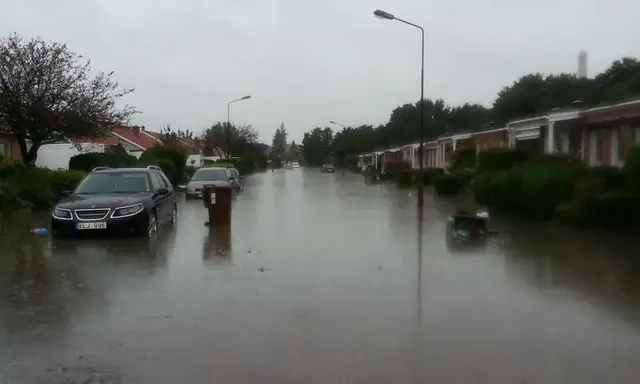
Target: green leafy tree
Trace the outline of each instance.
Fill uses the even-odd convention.
[[[169,125],[171,124],[166,124],[161,130],[161,140],[164,146],[190,153],[194,151],[193,145],[193,141],[194,135],[190,130],[174,129]]]
[[[39,38],[28,40],[14,34],[0,41],[0,123],[8,128],[6,133],[17,141],[24,163],[31,165],[35,163],[38,149],[43,145],[73,138],[94,138],[104,136],[112,125],[126,124],[135,111],[130,105],[120,108],[115,105],[118,100],[133,91],[133,89],[122,89],[112,78],[113,73],[99,72],[93,76],[89,61],[83,60],[81,56],[70,51],[65,44],[45,41]]]
[[[226,122],[218,122],[206,129],[202,136],[203,146],[203,153],[207,156],[219,156],[224,155],[225,158],[237,157],[241,156],[243,151],[257,143],[258,137],[258,133],[251,125],[245,124],[238,126],[233,125],[228,126]],[[230,134],[230,141],[228,136]]]
[[[634,58],[623,58],[616,61],[606,70],[593,78],[579,78],[572,74],[561,73],[545,75],[538,73],[523,76],[501,90],[490,109],[476,103],[469,103],[458,106],[447,105],[444,100],[424,100],[424,124],[425,140],[429,141],[441,136],[463,132],[478,131],[493,127],[498,127],[510,121],[548,113],[555,109],[571,107],[587,107],[599,104],[621,102],[640,95],[640,61]],[[341,165],[348,157],[351,162],[357,153],[370,152],[377,148],[385,148],[418,142],[420,135],[420,117],[421,103],[408,103],[395,108],[391,113],[387,123],[374,128],[368,125],[356,128],[346,128],[336,134],[332,146],[336,162]],[[303,152],[305,159],[316,163],[324,156],[318,127],[305,134],[304,148]]]
[[[287,140],[288,135],[285,126],[283,122],[274,134],[272,142],[272,153],[275,157],[282,158],[286,152]]]
[[[332,161],[332,149],[333,133],[331,129],[327,127],[323,128],[316,127],[310,132],[304,133],[303,144],[303,154],[306,164],[311,165],[320,165]]]

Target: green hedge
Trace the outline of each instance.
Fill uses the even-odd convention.
[[[477,158],[477,172],[492,172],[507,171],[513,168],[514,166],[525,163],[532,159],[533,155],[531,152],[523,150],[513,150],[502,148],[492,148],[479,152]]]
[[[393,175],[394,179],[398,185],[405,186],[418,185],[419,180],[421,180],[424,186],[431,185],[436,179],[445,173],[444,169],[434,168],[424,168],[421,174],[420,170],[408,168],[401,168],[399,169],[395,169]],[[373,166],[368,170],[373,171]]]
[[[71,170],[76,170],[85,172],[89,172],[93,169],[101,166],[118,168],[116,167],[134,167],[138,165],[137,159],[133,156],[129,155],[122,145],[119,145],[110,149],[104,153],[83,153],[72,157],[69,162],[68,168]]]
[[[450,196],[459,194],[469,186],[472,179],[473,173],[468,171],[455,171],[450,173],[441,175],[435,179],[433,184],[437,194],[441,195]]]
[[[472,188],[476,201],[493,209],[531,219],[545,221],[554,219],[564,224],[579,227],[603,227],[616,228],[633,226],[640,224],[640,148],[634,148],[627,157],[624,168],[607,166],[593,167],[586,167],[578,160],[572,157],[560,155],[532,157],[530,160],[514,164],[510,169],[500,169],[493,171],[478,172],[473,179]]]
[[[453,152],[451,160],[451,169],[454,170],[472,169],[476,168],[477,162],[477,154],[475,149],[468,149],[460,149]]]
[[[45,209],[50,207],[62,197],[62,191],[73,190],[86,173],[81,171],[71,170],[51,170],[44,168],[36,168],[26,167],[21,161],[0,162],[0,212],[9,213],[18,209],[25,208]]]

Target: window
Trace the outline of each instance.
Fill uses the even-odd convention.
[[[167,187],[167,188],[172,189],[173,187],[172,183],[171,182],[164,173],[164,172],[159,171],[158,173],[161,179],[166,183]]]
[[[163,188],[160,178],[157,174],[156,172],[150,172],[149,174],[151,182],[151,185],[154,191],[159,190],[157,189]]]
[[[162,178],[160,172],[156,172],[151,172],[152,176],[152,178],[155,178],[156,179],[156,183],[161,187],[159,188],[167,188],[168,190],[169,186],[168,183]]]
[[[90,194],[113,193],[126,193],[151,192],[149,179],[145,172],[108,172],[106,173],[93,173],[86,176],[78,186],[75,191],[76,194]]]
[[[218,180],[216,181],[228,180],[228,173],[227,169],[219,168],[207,168],[196,171],[192,177],[191,181],[213,181]]]

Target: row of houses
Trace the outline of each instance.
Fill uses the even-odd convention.
[[[424,143],[423,167],[448,168],[453,152],[461,148],[475,149],[477,153],[488,148],[523,148],[547,154],[564,154],[576,156],[590,166],[607,165],[622,166],[627,152],[636,144],[640,144],[640,100],[587,109],[575,108],[561,110],[557,109],[545,115],[508,122],[504,127],[475,132],[461,133],[440,137],[435,140]],[[417,169],[420,165],[419,142],[359,155],[359,166],[371,165],[384,172],[386,162],[400,160],[410,162],[412,167]]]
[[[151,131],[142,126],[135,126],[127,127],[113,127],[107,135],[101,138],[93,139],[80,139],[74,138],[54,144],[46,144],[39,148],[36,162],[36,166],[54,169],[68,168],[69,159],[77,154],[93,152],[102,153],[114,146],[122,145],[130,155],[139,158],[145,150],[162,143],[162,136],[160,132]],[[0,153],[4,159],[21,159],[21,154],[18,143],[9,135],[3,135],[0,126]],[[202,154],[202,142],[198,139],[184,141],[185,145],[193,149],[192,153],[189,157],[188,163],[201,166],[206,158]],[[210,157],[215,160],[216,156]]]

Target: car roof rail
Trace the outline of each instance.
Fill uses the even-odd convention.
[[[103,170],[111,169],[111,167],[101,166],[97,167],[96,167],[90,172],[93,172]]]
[[[161,168],[158,166],[154,165],[150,165],[146,167],[146,169],[150,169],[154,170],[161,171]]]

